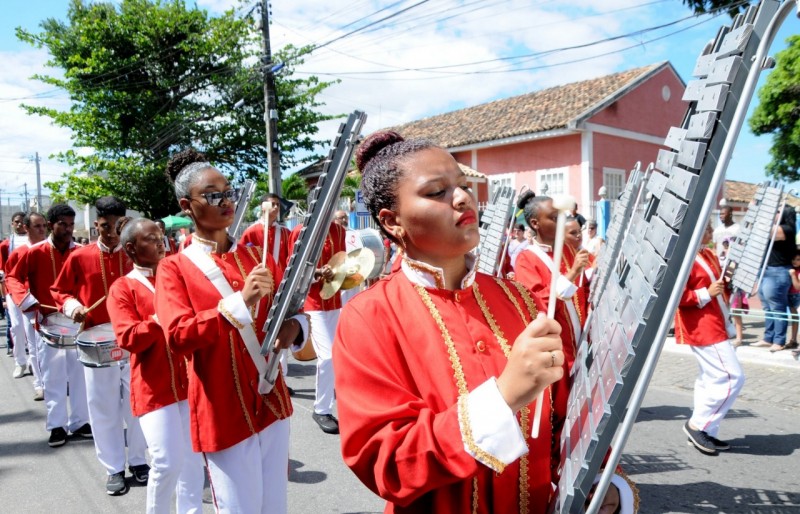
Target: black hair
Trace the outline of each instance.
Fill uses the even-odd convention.
[[[26,214],[24,211],[18,211],[13,213],[10,219],[13,221],[14,218],[18,217],[22,217],[24,221],[24,216],[25,218]]]
[[[110,216],[125,216],[126,212],[126,205],[119,199],[113,196],[105,196],[100,198],[95,202],[95,206],[98,218]]]
[[[538,196],[532,191],[529,190],[521,195],[517,203],[517,208],[523,210],[525,220],[529,227],[533,228],[530,220],[538,218],[540,207],[544,203],[553,199],[547,196]]]
[[[58,222],[60,217],[75,217],[76,213],[72,207],[65,203],[58,203],[51,205],[46,214],[46,218],[49,223],[54,224]]]
[[[193,148],[189,147],[184,149],[170,157],[165,170],[167,176],[173,185],[177,199],[188,197],[189,191],[194,184],[196,178],[200,172],[208,168],[213,168],[205,154]],[[182,173],[185,169],[186,173]]]
[[[429,141],[420,139],[404,139],[399,133],[392,131],[379,131],[368,136],[358,147],[356,151],[356,165],[362,174],[362,180],[361,187],[364,194],[364,202],[372,217],[387,237],[396,242],[393,235],[387,232],[383,227],[378,215],[382,209],[395,209],[397,204],[397,186],[405,171],[402,167],[403,161],[411,155],[423,150],[440,147]]]
[[[115,231],[119,237],[124,228],[133,218],[128,216],[123,216],[119,218],[118,219],[115,225]]]
[[[524,231],[525,230],[525,226],[522,224],[516,224],[515,227],[516,230]]]

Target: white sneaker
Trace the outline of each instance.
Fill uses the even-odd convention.
[[[33,400],[36,401],[42,401],[44,400],[44,396],[43,389],[41,388],[35,388],[34,393]]]
[[[24,366],[16,365],[12,374],[13,378],[22,378],[24,375],[26,370]]]

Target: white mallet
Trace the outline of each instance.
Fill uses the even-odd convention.
[[[263,213],[264,233],[264,241],[262,250],[262,265],[266,267],[266,260],[268,248],[269,218],[268,212],[271,205],[271,202],[262,202],[261,207]]]
[[[557,282],[560,273],[565,237],[566,212],[572,209],[575,204],[574,198],[568,195],[554,195],[552,199],[552,204],[554,209],[558,210],[557,222],[555,240],[553,250],[553,267],[551,271],[550,294],[548,304],[547,319],[554,320],[557,298],[556,292]],[[538,438],[541,419],[542,406],[544,398],[544,390],[542,390],[537,398],[532,426],[531,434],[532,438]]]

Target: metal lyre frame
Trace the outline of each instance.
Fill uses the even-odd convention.
[[[303,221],[303,226],[296,241],[282,280],[276,290],[264,329],[265,337],[261,346],[261,354],[269,357],[265,379],[273,387],[278,377],[279,352],[275,352],[275,341],[284,319],[299,312],[302,307],[311,285],[318,260],[322,254],[322,250],[343,184],[344,180],[356,142],[367,115],[360,111],[354,111],[340,127],[338,136],[335,138],[316,188],[311,192],[309,208]]]
[[[763,0],[752,13],[752,19],[738,18],[733,22],[736,27],[746,22],[759,26],[767,25],[751,62],[742,62],[743,67],[750,66],[735,111],[727,124],[726,111],[722,112],[716,128],[729,127],[711,177],[704,177],[710,180],[706,189],[710,195],[699,205],[690,202],[687,217],[691,214],[691,219],[704,220],[708,219],[714,207],[714,200],[723,183],[726,169],[732,155],[738,135],[745,120],[749,104],[756,89],[758,78],[766,62],[768,51],[781,25],[793,8],[797,8],[797,0],[787,0],[782,3],[775,0]],[[669,316],[662,316],[650,349],[628,403],[625,414],[613,440],[606,464],[586,513],[597,514],[634,423],[663,346],[671,320]],[[687,236],[684,230],[677,234],[676,250],[684,247],[686,256],[697,253],[706,223],[696,223],[691,229],[691,235]],[[692,267],[692,259],[685,259],[677,275],[663,278],[677,284],[685,284]],[[665,306],[658,312],[671,313],[677,309],[682,290],[674,287]],[[718,140],[709,141],[709,149],[716,148]],[[702,172],[699,180],[704,180]],[[656,308],[660,302],[656,300]]]
[[[757,293],[766,270],[770,254],[774,245],[776,235],[773,223],[773,228],[771,231],[770,241],[763,259],[762,266],[755,284],[755,288],[750,292],[748,292],[748,297],[754,297]],[[783,191],[782,198],[777,213],[777,218],[776,223],[779,223],[786,205],[786,201],[792,190],[790,191]]]
[[[255,181],[251,179],[245,180],[240,189],[241,193],[234,214],[234,220],[230,227],[227,228],[228,233],[235,237],[238,230],[244,218],[244,216],[255,191],[256,187]]]
[[[516,204],[515,206],[512,201],[512,207],[509,222],[506,231],[506,236],[502,251],[501,257],[496,272],[496,276],[502,278],[502,271],[505,260],[507,256],[507,252],[510,241],[510,235],[518,215],[518,210]],[[520,189],[515,198],[516,199],[520,198],[524,192],[531,188],[525,183]]]

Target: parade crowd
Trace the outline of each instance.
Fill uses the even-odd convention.
[[[238,192],[203,154],[190,148],[173,155],[166,167],[181,211],[193,221],[196,230],[177,245],[156,221],[127,217],[125,203],[109,195],[95,202],[97,241],[78,244],[73,237],[75,211],[66,204],[54,204],[46,213],[14,214],[11,236],[0,244],[14,377],[33,373],[33,400],[45,402],[47,444],[55,449],[67,443],[69,434],[93,439],[98,462],[106,471],[105,493],[114,496],[127,493],[126,473],[147,487],[146,512],[202,512],[203,485],[207,477],[216,511],[233,513],[286,512],[292,392],[285,382],[288,353],[312,350],[316,356],[316,386],[313,419],[324,433],[340,434],[342,458],[364,484],[387,502],[386,513],[546,512],[555,499],[560,459],[560,433],[565,423],[570,371],[589,308],[588,293],[602,241],[597,235],[597,223],[578,214],[577,205],[568,213],[562,262],[554,262],[558,212],[552,198],[527,192],[517,201],[525,223],[513,226],[500,278],[478,273],[479,211],[466,177],[450,154],[438,146],[388,131],[372,134],[359,145],[356,156],[366,207],[397,255],[379,280],[349,299],[322,291],[338,273],[327,263],[345,249],[347,215],[340,210],[327,225],[324,244],[302,312],[284,319],[275,342],[282,366],[274,385],[265,380],[266,359],[260,354],[267,316],[303,226],[288,230],[277,221],[282,198],[269,194],[262,199],[263,217],[235,241],[226,231],[233,221]],[[707,455],[731,448],[718,437],[720,424],[745,382],[734,348],[742,342],[740,319],[728,310],[745,306],[747,295],[730,289],[721,276],[728,242],[735,234],[730,209],[722,208],[720,229],[708,227],[674,320],[677,342],[690,345],[699,363],[693,415],[683,428],[691,444]],[[780,221],[761,294],[765,306],[777,311],[800,304],[800,279],[789,271],[796,256],[793,219]],[[636,513],[640,501],[634,484],[618,468],[599,512]],[[769,321],[763,341],[774,352],[796,343],[796,327],[787,345],[787,322]]]

